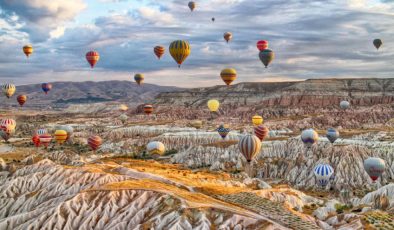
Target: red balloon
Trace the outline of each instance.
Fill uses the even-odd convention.
[[[99,53],[96,51],[90,51],[86,53],[86,59],[89,63],[91,67],[92,69],[98,61],[99,61],[100,57]]]
[[[269,130],[268,128],[262,125],[259,125],[254,128],[255,135],[262,141],[267,137]]]
[[[268,48],[268,41],[264,40],[259,40],[261,41],[258,41],[256,45],[259,51],[261,51]]]
[[[39,147],[40,145],[40,140],[39,135],[35,134],[37,135],[35,135],[32,137],[32,141],[36,147]]]
[[[91,148],[94,152],[95,151],[100,147],[102,143],[102,139],[98,136],[90,136],[88,139],[88,144]]]

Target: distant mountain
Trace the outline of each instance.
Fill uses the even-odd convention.
[[[315,79],[293,82],[256,82],[252,83],[248,82],[236,84],[229,87],[224,85],[211,87],[190,89],[173,92],[165,92],[161,93],[156,96],[155,102],[159,104],[166,104],[192,106],[199,106],[203,105],[210,99],[217,99],[223,104],[233,104],[241,106],[278,106],[282,107],[297,106],[318,106],[338,105],[341,100],[348,100],[354,105],[362,105],[385,104],[394,103],[394,78],[381,79],[375,78],[367,78],[363,79]]]
[[[16,100],[17,95],[22,94],[26,94],[29,99],[24,106],[31,107],[45,107],[49,105],[55,107],[65,107],[71,104],[89,103],[114,101],[132,103],[139,103],[150,102],[158,94],[162,92],[175,92],[182,89],[175,87],[161,86],[150,84],[144,84],[140,86],[133,82],[127,81],[106,81],[96,82],[89,81],[85,82],[52,82],[53,88],[47,95],[41,90],[41,84],[23,85],[17,86],[16,92],[12,98],[8,100],[5,96],[0,97],[0,105],[13,106],[19,105]]]

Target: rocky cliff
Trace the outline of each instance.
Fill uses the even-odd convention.
[[[319,107],[323,106],[338,105],[340,101],[345,99],[350,101],[352,105],[362,105],[385,104],[394,102],[394,78],[383,79],[373,78],[367,79],[314,79],[296,82],[268,82],[240,83],[229,87],[225,86],[217,86],[205,88],[198,88],[175,92],[160,93],[156,98],[156,104],[173,104],[185,106],[199,106],[204,105],[210,99],[214,98],[220,100],[222,104],[230,104],[262,106],[278,106],[282,107],[297,106],[315,106]]]

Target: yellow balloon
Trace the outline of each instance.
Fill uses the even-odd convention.
[[[123,112],[127,111],[128,110],[128,106],[124,104],[122,104],[119,106],[119,110]]]
[[[169,49],[170,53],[174,60],[178,63],[178,67],[182,66],[181,65],[186,59],[189,55],[191,51],[191,49],[189,43],[189,42],[181,40],[176,40],[171,43]]]
[[[257,115],[256,115],[252,117],[252,123],[257,126],[257,125],[261,125],[263,122],[263,118],[261,116]]]
[[[66,141],[67,137],[67,132],[64,130],[56,130],[54,135],[55,137],[55,139],[58,144],[62,144]]]
[[[207,103],[207,105],[210,111],[212,112],[216,112],[219,108],[220,104],[218,100],[212,99],[213,100],[209,100]]]
[[[23,47],[23,51],[28,58],[33,52],[33,47],[30,45],[26,45]]]
[[[9,98],[15,93],[16,89],[15,85],[11,84],[4,84],[2,87],[2,91],[4,95],[8,98]]]

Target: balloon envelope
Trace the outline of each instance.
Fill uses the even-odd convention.
[[[23,50],[24,54],[28,57],[33,53],[33,49],[32,45],[25,45],[23,48]]]
[[[275,56],[274,52],[272,50],[268,49],[265,49],[261,51],[260,50],[259,57],[261,61],[264,65],[267,68],[270,63],[274,60]]]
[[[263,119],[262,116],[256,115],[252,117],[252,121],[253,125],[259,125],[263,123]]]
[[[208,101],[207,104],[208,107],[211,112],[216,112],[219,108],[220,104],[218,100],[212,99]]]
[[[231,68],[226,68],[221,71],[220,75],[222,79],[226,84],[227,85],[229,86],[236,78],[237,77],[237,73],[235,69]]]
[[[341,101],[340,104],[340,108],[342,109],[346,109],[350,108],[350,102],[346,101]]]
[[[256,45],[259,51],[261,51],[268,48],[268,41],[264,40],[259,40],[261,41],[258,41]]]
[[[334,172],[333,168],[328,164],[318,164],[314,169],[314,173],[316,177],[317,182],[320,186],[325,187],[328,183],[330,179]]]
[[[238,144],[239,149],[247,161],[248,162],[249,162],[260,152],[262,144],[261,143],[260,139],[254,135],[248,134],[241,138]]]
[[[191,0],[188,4],[189,9],[192,11],[195,9],[196,5],[196,3],[192,1]]]
[[[155,46],[154,48],[154,52],[155,54],[158,58],[159,60],[165,52],[165,48],[162,46]]]
[[[151,114],[153,111],[153,105],[149,104],[145,104],[143,109],[145,114]]]
[[[222,138],[223,139],[225,139],[228,134],[230,131],[231,130],[223,125],[220,125],[217,129],[217,131]]]
[[[96,51],[90,51],[86,53],[86,60],[87,60],[91,67],[91,68],[95,68],[94,67],[98,61],[99,61],[100,57],[99,53]]]
[[[226,34],[225,32],[223,36],[225,40],[227,43],[232,39],[232,33],[228,32],[226,32]]]
[[[190,42],[179,40],[175,40],[177,41],[174,41],[170,44],[169,49],[170,53],[174,60],[178,63],[178,67],[182,66],[181,65],[186,59],[189,55],[191,50],[189,43]]]
[[[63,144],[67,139],[67,132],[64,130],[56,130],[54,134],[56,142],[59,144]]]
[[[8,98],[12,97],[13,93],[14,94],[16,90],[16,88],[14,84],[5,84],[3,85],[2,86],[2,91],[4,95]]]
[[[329,128],[327,131],[326,136],[328,140],[332,143],[334,143],[336,141],[339,136],[339,132],[335,129],[333,128]]]
[[[307,129],[303,131],[302,131],[301,135],[301,139],[305,145],[309,148],[310,147],[318,141],[318,136],[317,132],[312,129]]]
[[[262,125],[259,125],[254,127],[254,132],[256,136],[261,140],[259,141],[262,141],[268,136],[269,130],[268,128]]]
[[[135,73],[134,79],[138,85],[141,85],[143,83],[144,79],[144,75],[139,73],[137,73],[136,75]]]
[[[164,155],[165,151],[165,147],[163,143],[157,141],[153,141],[153,142],[148,143],[147,147],[146,145],[147,151],[151,154],[153,154]]]
[[[40,86],[42,86],[42,89],[45,93],[46,95],[52,88],[52,84],[48,83],[44,83]]]
[[[375,157],[370,157],[364,161],[364,168],[372,180],[372,181],[376,181],[382,174],[385,170],[386,167],[385,162],[383,159]]]
[[[88,144],[93,151],[95,151],[100,147],[102,143],[102,139],[98,136],[90,136],[88,139]]]
[[[380,47],[383,43],[381,39],[375,39],[373,40],[373,44],[377,50],[378,49],[380,48]]]
[[[18,95],[17,100],[20,106],[23,106],[27,99],[27,96],[25,95]]]

